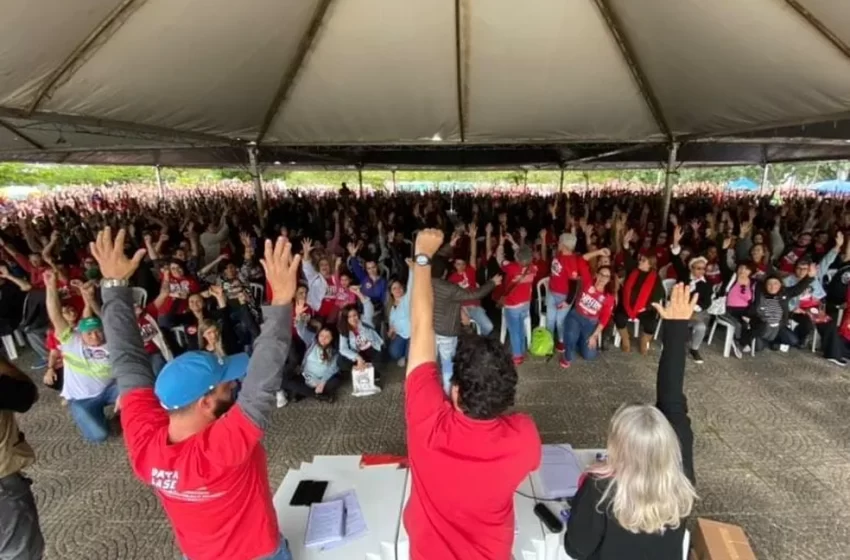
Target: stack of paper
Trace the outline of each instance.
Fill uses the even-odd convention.
[[[306,528],[305,547],[318,547],[342,540],[344,533],[344,515],[345,509],[343,500],[334,500],[311,504]]]
[[[543,486],[543,497],[549,499],[557,499],[574,497],[578,489],[578,481],[582,471],[579,460],[574,454],[571,445],[543,445],[542,459],[539,471]]]
[[[342,539],[329,543],[322,547],[325,550],[339,547],[367,534],[368,530],[355,490],[351,490],[330,498],[332,500],[341,500],[344,505],[344,527]]]

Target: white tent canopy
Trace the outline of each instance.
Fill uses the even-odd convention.
[[[592,143],[611,146],[729,137],[763,129],[850,118],[850,8],[840,0],[26,0],[0,0],[0,159],[99,161],[134,150],[199,154],[201,148],[239,146],[251,141],[270,148],[325,146],[420,146],[440,141],[441,149],[460,146]]]

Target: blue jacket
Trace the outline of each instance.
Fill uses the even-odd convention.
[[[383,341],[380,335],[376,330],[373,323],[374,317],[374,307],[368,298],[363,302],[364,312],[360,319],[360,326],[358,336],[351,332],[346,336],[340,335],[340,354],[351,361],[355,361],[359,354],[359,347],[357,343],[358,338],[367,340],[371,345],[374,350],[379,351],[383,348]]]
[[[372,301],[373,305],[381,305],[387,293],[387,281],[384,277],[380,276],[375,280],[370,277],[364,269],[360,259],[356,257],[351,257],[348,261],[351,270],[354,274],[360,284],[361,292]]]
[[[316,333],[311,330],[307,327],[307,322],[303,320],[295,321],[298,334],[308,347],[302,362],[302,374],[307,385],[314,388],[320,384],[326,381],[338,373],[337,354],[331,349],[329,349],[331,355],[329,360],[323,360],[321,349],[316,342]]]
[[[395,331],[397,335],[405,339],[410,339],[410,298],[413,275],[411,271],[408,275],[407,285],[405,294],[400,303],[396,306],[389,304],[389,324]]]

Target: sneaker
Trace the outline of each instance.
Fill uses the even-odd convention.
[[[559,361],[559,366],[563,369],[567,369],[571,366],[571,362],[567,360],[563,357],[561,357]]]
[[[398,367],[404,368],[405,366],[406,368],[406,359],[404,358],[400,358],[397,362]]]
[[[742,353],[735,342],[733,341],[731,345],[731,348],[734,354],[737,359],[742,359]]]
[[[30,369],[33,371],[37,371],[46,369],[48,365],[47,362],[42,360],[32,365]]]
[[[332,404],[335,402],[335,395],[331,394],[322,393],[322,394],[315,395],[318,401],[327,403]]]
[[[692,349],[691,348],[690,353],[690,354],[692,358],[695,363],[700,364],[704,363],[704,361],[698,350]]]
[[[288,401],[284,392],[281,390],[276,392],[275,396],[276,398],[276,404],[277,408],[281,408],[285,407],[288,403]]]
[[[516,356],[514,357],[513,358],[513,362],[515,366],[519,366],[523,364],[524,362],[524,357],[522,356]]]
[[[750,354],[752,350],[751,346],[750,345],[746,345],[742,350],[743,353],[746,354]]]
[[[829,358],[828,361],[832,363],[841,367],[843,367],[847,366],[848,362],[846,359],[842,358]]]
[[[558,342],[555,347],[555,350],[558,352],[563,353],[565,349],[563,342]]]

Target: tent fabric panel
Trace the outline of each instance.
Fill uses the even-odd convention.
[[[560,0],[488,0],[488,2],[468,2],[470,74],[467,79],[469,93],[468,140],[481,141],[578,139],[589,140],[630,140],[662,137],[618,47],[593,1],[567,2]]]
[[[793,122],[845,111],[850,104],[850,62],[787,4],[776,0],[711,0],[679,0],[673,3],[666,0],[610,0],[612,6],[622,19],[646,74],[674,131],[681,133],[698,134],[752,128],[769,123]]]
[[[444,141],[459,140],[454,31],[454,2],[428,0],[336,0],[329,7],[322,25],[295,81],[288,99],[283,104],[268,132],[264,142],[307,143],[421,142],[438,135]]]
[[[184,146],[190,143],[146,135],[87,126],[74,126],[33,120],[2,118],[3,122],[7,123],[29,138],[38,143],[48,150],[62,150],[99,149],[106,145],[124,148],[146,148],[165,145]],[[0,153],[4,150],[17,151],[23,149],[37,149],[28,144],[22,145],[20,141],[8,142],[3,142],[0,136]]]
[[[170,0],[147,2],[60,87],[42,109],[62,113],[81,114],[177,129],[246,138],[255,135],[282,73],[291,60],[317,0],[291,0],[276,2],[265,0]]]
[[[58,2],[54,0],[0,0],[0,76],[0,106],[19,108],[26,108],[38,92],[39,88],[112,9],[119,5],[121,0],[76,0],[65,2]]]

